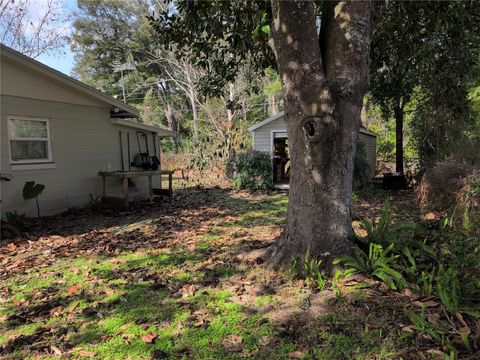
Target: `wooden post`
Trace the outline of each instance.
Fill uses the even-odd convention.
[[[128,177],[124,176],[126,177],[123,177],[123,183],[124,201],[124,207],[126,210],[129,206],[128,193]]]
[[[102,175],[102,197],[104,198],[106,195],[106,176],[104,175]]]
[[[148,176],[148,185],[149,195],[149,199],[152,200],[153,198],[152,180],[152,176]]]
[[[172,172],[170,172],[169,175],[169,201],[171,204],[173,195],[172,182]]]

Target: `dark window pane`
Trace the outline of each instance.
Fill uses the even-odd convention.
[[[12,160],[16,161],[21,160],[37,160],[48,159],[48,152],[47,141],[11,141],[11,154]]]

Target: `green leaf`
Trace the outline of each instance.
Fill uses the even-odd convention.
[[[23,191],[23,198],[26,200],[33,199],[39,196],[45,188],[45,185],[41,184],[37,184],[36,185],[34,181],[27,181],[24,186]]]

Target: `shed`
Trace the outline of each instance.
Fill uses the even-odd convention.
[[[0,191],[1,213],[16,211],[30,216],[36,214],[35,202],[23,199],[22,190],[27,180],[45,185],[45,189],[39,198],[42,215],[55,214],[71,208],[85,206],[91,199],[101,195],[102,181],[98,175],[99,171],[129,170],[128,158],[132,160],[139,151],[137,141],[138,135],[144,152],[146,143],[152,155],[155,148],[159,157],[159,139],[175,135],[172,131],[160,127],[147,125],[133,120],[140,116],[137,110],[81,82],[2,45],[0,49],[1,82],[0,137],[0,176]],[[131,182],[129,192],[143,194],[148,186],[146,178],[138,178]],[[122,182],[117,179],[110,179],[109,189],[120,194],[122,190]]]
[[[282,111],[248,128],[252,134],[253,146],[253,150],[269,153],[272,158],[274,166],[274,181],[280,181],[287,177],[288,167],[288,139],[286,125],[284,119],[284,112]],[[373,176],[376,162],[376,135],[364,128],[360,128],[359,133],[359,142],[364,144],[366,152],[367,160],[371,167]]]

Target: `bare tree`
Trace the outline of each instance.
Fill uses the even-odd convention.
[[[199,141],[199,115],[198,110],[201,103],[199,98],[200,94],[199,88],[200,80],[204,74],[204,70],[201,69],[194,66],[186,59],[176,59],[171,52],[165,52],[162,48],[157,48],[152,51],[152,57],[148,64],[158,63],[156,64],[163,64],[163,72],[164,80],[173,84],[175,88],[183,93],[186,97],[190,105],[193,119],[193,124],[194,140],[197,145]]]
[[[0,42],[32,58],[36,58],[43,54],[59,50],[67,41],[67,20],[62,7],[57,0],[38,1],[24,0],[0,0]]]

